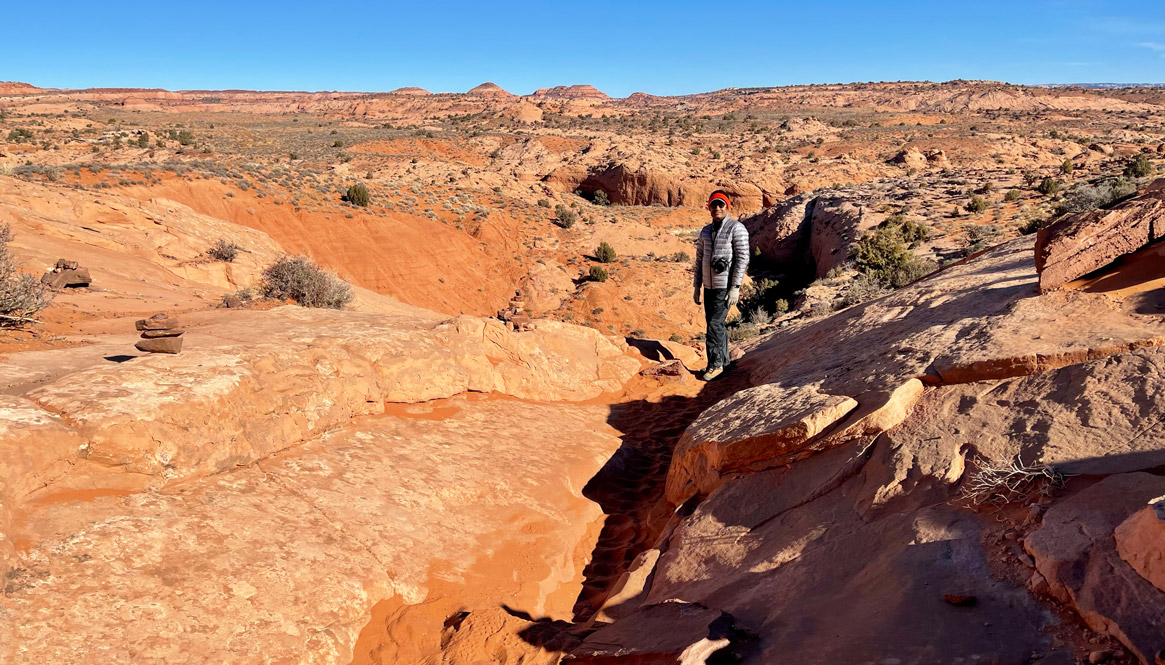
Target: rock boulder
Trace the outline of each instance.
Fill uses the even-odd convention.
[[[1048,291],[1108,265],[1121,256],[1128,254],[1165,237],[1165,179],[1154,181],[1144,193],[1107,210],[1100,209],[1069,216],[1037,232],[1035,259],[1041,291]]]

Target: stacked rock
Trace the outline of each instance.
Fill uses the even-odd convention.
[[[152,353],[163,353],[176,354],[180,352],[182,345],[181,337],[185,331],[179,328],[179,323],[177,319],[168,317],[165,313],[158,313],[148,319],[138,320],[135,325],[138,331],[142,331],[141,340],[134,346],[140,351]]]
[[[525,304],[521,296],[520,291],[515,291],[515,296],[511,299],[507,308],[499,312],[498,319],[509,324],[511,328],[517,331],[525,330],[530,328],[533,320],[524,312]]]
[[[88,287],[92,281],[88,270],[79,266],[78,262],[64,259],[59,259],[53,268],[44,274],[41,279],[42,283],[52,288],[81,287]]]

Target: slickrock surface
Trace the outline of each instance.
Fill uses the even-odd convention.
[[[503,552],[486,575],[495,597],[536,615],[568,616],[581,565],[573,552],[589,550],[587,537],[601,510],[578,492],[620,444],[601,406],[540,405],[508,400],[469,401],[462,399],[413,415],[371,417],[325,434],[303,446],[226,473],[139,493],[72,490],[43,493],[12,528],[20,563],[5,576],[5,593],[0,599],[0,662],[204,663],[215,662],[346,663],[375,602],[395,597],[409,604],[425,601],[430,577],[459,580],[478,563]]]
[[[605,612],[624,635],[637,635],[634,608],[675,598],[729,613],[739,629],[765,636],[746,662],[772,662],[777,659],[811,663],[883,661],[926,662],[957,657],[988,662],[1022,662],[1035,652],[1048,662],[1070,662],[1070,650],[1051,636],[1066,629],[1065,619],[1043,606],[1049,587],[1098,632],[1115,638],[1143,657],[1162,637],[1165,595],[1117,555],[1113,532],[1162,490],[1161,476],[1136,472],[1165,465],[1165,350],[1144,349],[1029,376],[929,388],[899,425],[883,433],[859,437],[781,468],[729,476],[687,515],[683,509],[633,576],[647,584],[619,594],[619,605]],[[1018,459],[1036,468],[1043,464],[1065,474],[1116,475],[1045,510],[1056,491],[1037,480],[1010,497],[1027,515],[1026,500],[1036,505],[1023,523],[989,509],[983,513],[961,497],[983,466]],[[1025,542],[1039,566],[1039,574],[1024,566],[1017,542]],[[950,604],[943,596],[973,597],[965,606]],[[1131,489],[1116,498],[1109,486]]]
[[[923,391],[906,385],[912,381],[940,385],[1016,377],[1165,344],[1165,315],[1128,312],[1102,293],[1058,292],[1040,295],[1031,255],[1031,238],[1014,240],[887,296],[820,320],[807,322],[756,344],[739,363],[756,384],[710,409],[686,431],[677,448],[668,483],[668,497],[676,506],[697,492],[706,493],[717,487],[725,473],[776,466],[790,462],[802,453],[836,445],[855,436],[873,434],[896,425]]]
[[[1092,272],[1113,262],[1116,258],[1133,252],[1165,237],[1165,179],[1153,182],[1145,192],[1108,210],[1096,210],[1068,217],[1038,232],[1036,247],[1036,265],[1040,275],[1040,289],[1047,291]]]
[[[57,415],[83,440],[65,459],[80,458],[132,473],[163,479],[225,471],[273,453],[358,416],[380,412],[385,402],[416,402],[454,396],[465,391],[494,392],[527,399],[580,401],[618,390],[641,366],[620,346],[591,329],[547,321],[528,333],[510,333],[501,322],[462,317],[440,323],[404,316],[312,310],[289,306],[267,311],[215,312],[218,321],[186,334],[189,344],[182,355],[141,357],[122,363],[107,363],[67,374],[26,394],[48,420]],[[50,467],[59,461],[49,448],[36,464]]]

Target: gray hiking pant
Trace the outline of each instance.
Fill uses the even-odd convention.
[[[728,366],[728,343],[726,325],[726,319],[729,309],[726,301],[727,289],[719,289],[704,289],[703,294],[704,308],[706,320],[706,336],[705,340],[708,359],[707,368]]]

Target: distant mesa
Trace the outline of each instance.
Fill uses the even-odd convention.
[[[469,90],[466,94],[480,97],[499,98],[513,98],[515,96],[494,83],[490,82],[485,82]]]
[[[432,95],[431,92],[422,88],[413,86],[415,87],[403,87],[390,91],[389,94],[420,96]]]
[[[545,88],[535,91],[532,96],[538,98],[561,99],[585,99],[608,100],[609,96],[590,85],[573,85],[569,86],[558,86],[550,88]]]
[[[650,106],[667,103],[667,100],[661,97],[642,92],[635,92],[626,98],[626,103],[633,106]]]
[[[24,94],[33,93],[41,90],[40,88],[21,82],[16,82],[0,81],[0,94]]]

